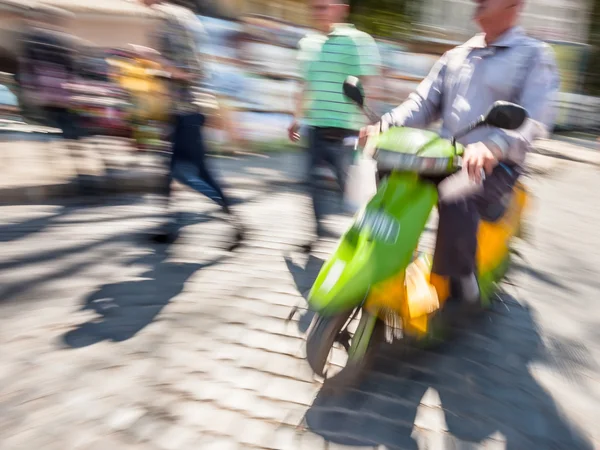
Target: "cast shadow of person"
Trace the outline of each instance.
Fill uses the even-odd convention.
[[[180,263],[167,261],[168,252],[166,247],[158,247],[150,253],[130,262],[148,266],[150,268],[134,280],[108,284],[102,286],[86,298],[82,310],[91,310],[99,315],[95,318],[66,333],[62,339],[67,347],[78,348],[89,346],[104,341],[120,342],[130,339],[152,322],[172,299],[182,292],[185,282],[199,270],[219,263],[225,256],[220,257],[207,263]]]
[[[110,199],[103,198],[93,202],[91,198],[84,201],[71,201],[58,205],[48,203],[49,206],[56,206],[56,210],[50,214],[40,216],[36,214],[32,217],[13,223],[12,222],[0,223],[0,243],[10,242],[20,240],[44,231],[50,227],[55,226],[76,225],[85,221],[90,223],[89,219],[74,218],[70,217],[79,213],[92,212],[96,209],[122,205],[132,206],[132,209],[143,202],[143,198],[138,196],[123,196],[116,199],[112,198]],[[111,219],[104,218],[94,220],[96,221],[107,221]],[[120,220],[122,217],[116,217],[111,220]],[[145,216],[149,216],[146,212]]]
[[[554,363],[541,340],[532,312],[507,297],[504,306],[500,305],[480,321],[440,347],[427,351],[389,345],[379,351],[373,367],[356,389],[345,389],[333,395],[322,389],[305,416],[305,424],[313,432],[334,443],[351,446],[372,446],[383,445],[390,449],[477,448],[495,444],[493,448],[516,449],[550,448],[557,449],[593,449],[592,445],[580,430],[561,415],[550,393],[535,380],[528,367],[531,362]],[[572,374],[576,374],[577,367],[571,367]]]
[[[308,294],[312,285],[325,261],[310,254],[304,267],[293,261],[289,255],[283,256],[288,270],[292,276],[296,288],[302,295],[305,302],[308,302]],[[314,312],[308,309],[304,309],[304,305],[297,310],[302,311],[297,323],[300,333],[306,333],[314,317]]]

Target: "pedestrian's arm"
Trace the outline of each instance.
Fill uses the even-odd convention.
[[[521,161],[530,148],[534,140],[547,137],[553,128],[556,115],[554,102],[559,89],[560,81],[554,55],[549,46],[545,45],[538,51],[526,77],[519,98],[518,103],[527,110],[529,117],[519,130],[511,131],[496,129],[489,138],[488,146],[495,149],[501,159]]]
[[[412,93],[406,101],[399,106],[381,117],[381,131],[385,131],[390,128],[404,126],[408,127],[423,128],[429,125],[439,119],[441,112],[443,93],[443,87],[447,64],[447,55],[445,54],[435,64],[426,78],[421,82],[416,91]]]
[[[294,95],[293,104],[293,120],[299,122],[303,118],[304,114],[304,106],[305,84],[303,80],[300,80],[298,83],[297,89]]]
[[[358,57],[358,75],[362,83],[365,99],[365,104],[371,101],[381,99],[380,92],[382,83],[381,72],[381,59],[379,50],[375,41],[369,35],[365,35],[356,40],[356,50]]]
[[[298,123],[304,118],[305,95],[306,81],[308,73],[309,65],[313,57],[309,49],[311,37],[305,36],[298,44],[298,49],[297,60],[299,65],[301,78],[298,81],[296,92],[294,93],[293,104],[293,122]]]

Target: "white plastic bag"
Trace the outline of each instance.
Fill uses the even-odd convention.
[[[355,213],[373,197],[377,190],[376,178],[377,172],[377,168],[376,161],[363,155],[362,155],[349,167],[347,177],[344,196],[344,205],[347,211],[351,213]]]

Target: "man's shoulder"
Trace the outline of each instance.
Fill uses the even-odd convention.
[[[320,33],[313,31],[309,32],[300,39],[298,45],[299,47],[308,46],[316,44],[319,44],[325,41],[327,37],[321,33]]]
[[[326,40],[327,38],[326,36],[320,33],[314,32],[309,32],[299,41],[297,47],[302,52],[311,52],[318,51]]]
[[[175,19],[183,22],[187,22],[200,23],[200,19],[188,8],[170,3],[161,3],[152,7],[158,12],[166,19]]]
[[[504,43],[499,45],[504,46],[505,43],[507,47],[516,47],[520,46],[527,47],[533,47],[546,50],[551,50],[552,48],[549,44],[542,40],[526,34],[524,30],[518,28],[507,39],[501,38],[500,40]],[[448,52],[459,52],[465,49],[471,49],[485,46],[485,39],[483,33],[478,33],[465,42],[453,48]]]
[[[372,45],[376,44],[375,39],[371,35],[352,26],[344,26],[336,30],[334,34],[337,36],[345,37],[351,42],[357,45]]]
[[[527,35],[525,41],[524,39],[524,44],[537,50],[537,54],[540,58],[547,59],[554,59],[555,55],[553,47],[548,43],[544,41]]]

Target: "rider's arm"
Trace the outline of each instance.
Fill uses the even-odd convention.
[[[518,162],[522,162],[533,141],[538,139],[547,137],[554,125],[556,111],[554,103],[555,97],[558,92],[560,81],[554,55],[549,46],[544,44],[537,53],[523,84],[521,94],[517,102],[529,112],[529,118],[519,130],[511,131],[496,129],[489,138],[490,144],[498,150],[502,159]]]
[[[443,55],[435,64],[426,78],[420,84],[414,93],[410,94],[409,98],[399,106],[381,117],[381,130],[384,131],[391,127],[402,126],[421,128],[425,127],[438,120],[440,116],[443,93],[443,86],[446,70],[447,56]]]

